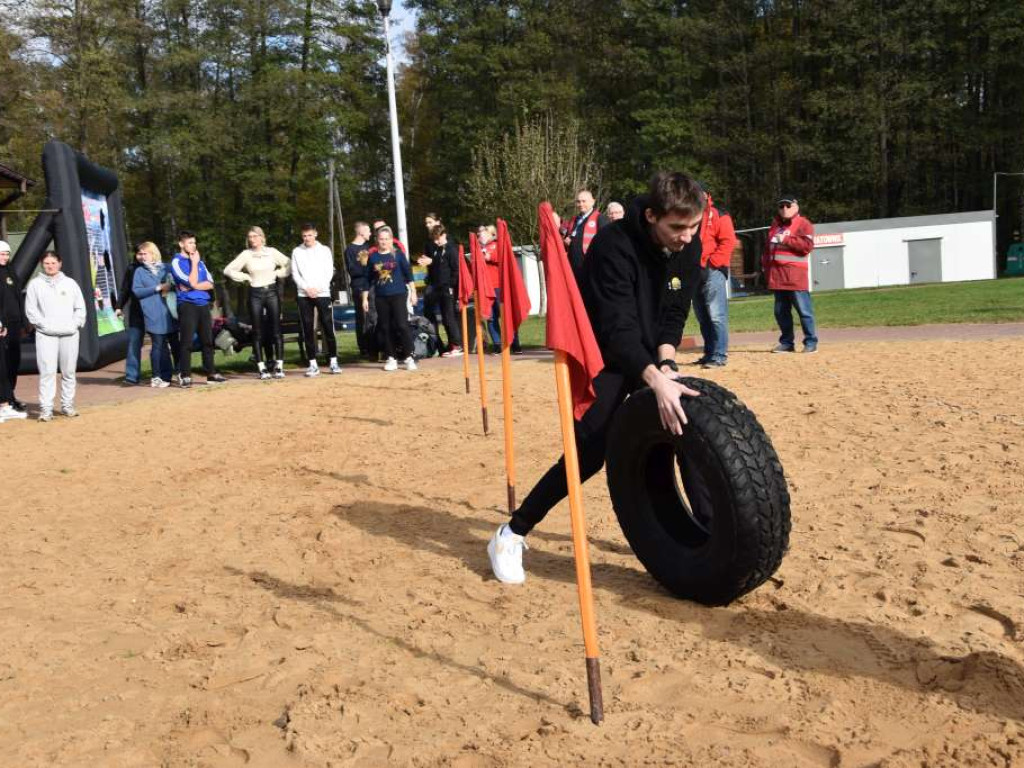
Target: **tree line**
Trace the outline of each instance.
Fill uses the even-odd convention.
[[[628,199],[659,168],[681,169],[701,179],[743,227],[765,224],[779,191],[794,192],[816,222],[991,209],[993,171],[1024,171],[1024,4],[1017,0],[625,0],[573,3],[557,0],[408,0],[418,27],[405,41],[407,60],[400,72],[399,105],[413,246],[419,246],[418,223],[426,211],[438,211],[457,233],[505,212],[485,183],[487,169],[503,164],[502,149],[537,124],[579,157],[579,166],[557,165],[558,178],[596,177],[605,199]],[[168,243],[174,227],[189,226],[224,259],[241,248],[246,226],[260,223],[276,242],[291,242],[301,220],[327,218],[327,161],[336,161],[340,202],[349,220],[380,214],[394,221],[382,30],[375,3],[350,0],[0,0],[5,23],[0,30],[0,158],[38,179],[41,144],[55,136],[118,171],[123,181],[130,235]],[[1024,182],[1009,176],[1000,183],[999,234],[1003,245],[1024,217]],[[511,218],[516,239],[532,239],[528,221]],[[572,198],[552,201],[564,212]]]

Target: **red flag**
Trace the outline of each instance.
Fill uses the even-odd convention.
[[[502,302],[507,303],[508,318],[511,326],[506,335],[510,344],[513,336],[529,313],[531,304],[513,249],[506,222],[499,218],[497,222],[498,236],[498,256],[500,271],[500,280],[499,284]]]
[[[474,288],[472,277],[468,264],[465,258],[463,245],[459,244],[459,268],[458,272],[459,278],[459,301],[463,306],[467,306],[472,297]]]
[[[490,281],[486,264],[475,233],[470,233],[470,244],[473,274],[478,295],[477,299],[479,306],[476,307],[477,316],[483,321],[491,316],[494,297],[494,287],[490,285]]]
[[[553,350],[564,352],[568,360],[575,420],[580,420],[596,397],[592,381],[604,367],[603,359],[565,252],[564,245],[554,222],[550,203],[542,202],[539,209],[541,255],[545,266],[547,302],[546,346]]]

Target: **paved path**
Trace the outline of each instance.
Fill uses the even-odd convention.
[[[820,344],[823,349],[832,344],[859,342],[922,341],[969,341],[999,339],[1024,336],[1024,323],[1005,323],[1001,324],[959,324],[822,329],[820,335]],[[124,362],[120,361],[100,370],[79,373],[76,404],[81,407],[114,403],[159,396],[166,391],[153,389],[146,384],[135,386],[123,386]],[[730,334],[730,346],[736,348],[762,346],[769,348],[777,342],[777,332],[753,332]],[[34,375],[26,375],[19,378],[18,391],[21,399],[30,404],[30,414],[35,414],[39,379]],[[229,373],[229,386],[241,384],[261,384],[255,373]],[[345,366],[345,375],[374,372],[379,370],[379,365],[362,362]],[[529,350],[524,356],[513,357],[513,361],[542,359],[551,356],[547,350]],[[435,359],[424,363],[428,366],[462,366],[459,359]],[[302,369],[288,371],[289,378],[303,377]],[[200,375],[193,380],[202,383],[205,378]],[[474,361],[473,376],[477,375]],[[208,385],[197,383],[196,388]]]

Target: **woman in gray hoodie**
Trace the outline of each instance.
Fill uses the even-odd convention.
[[[39,372],[40,421],[51,421],[56,387],[56,374],[59,367],[62,376],[61,391],[62,413],[69,417],[79,416],[74,407],[76,384],[75,378],[79,345],[79,332],[86,322],[86,305],[79,284],[61,272],[62,260],[54,251],[46,251],[40,261],[42,272],[30,281],[26,291],[25,314],[27,319],[35,328],[35,341],[37,365]]]

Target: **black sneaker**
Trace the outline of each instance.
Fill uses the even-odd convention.
[[[179,377],[179,388],[192,388],[192,381],[191,377]]]
[[[26,404],[24,402],[14,399],[13,398],[10,404],[13,409],[18,412],[25,412],[27,408]]]
[[[217,384],[224,383],[228,380],[224,376],[218,373],[214,373],[213,375],[207,377],[207,384]]]
[[[524,355],[524,350],[521,348],[511,348],[511,354],[519,356]]]
[[[703,366],[709,362],[710,358],[706,357],[707,356],[703,356],[693,361],[688,365],[699,366]]]
[[[705,369],[720,367],[726,367],[727,364],[726,361],[718,359],[709,359],[703,363],[701,367]]]

